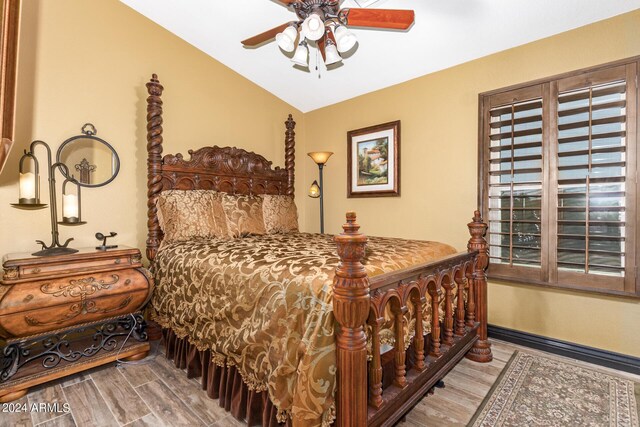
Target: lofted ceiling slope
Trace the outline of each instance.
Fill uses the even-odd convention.
[[[417,1],[399,0],[358,1],[372,8],[414,9],[416,13],[415,25],[407,32],[359,29],[352,29],[359,41],[356,50],[336,69],[326,70],[321,60],[316,71],[317,53],[311,48],[309,72],[294,67],[273,41],[255,49],[244,48],[239,41],[296,18],[294,13],[275,0],[233,0],[229,1],[195,0],[120,0],[127,5],[286,102],[304,112],[310,111],[494,53],[640,8],[640,0],[424,0]],[[358,7],[357,0],[342,0],[342,7]]]

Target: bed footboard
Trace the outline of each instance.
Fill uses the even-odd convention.
[[[472,223],[467,224],[471,235],[467,251],[430,263],[375,277],[370,279],[361,261],[365,254],[366,236],[360,233],[354,212],[347,213],[347,223],[343,226],[344,232],[335,238],[340,259],[334,281],[334,313],[338,326],[336,333],[337,353],[337,426],[393,425],[433,387],[463,357],[480,362],[492,361],[491,347],[487,337],[487,302],[486,269],[488,265],[488,247],[484,237],[487,227],[476,210]],[[380,339],[380,331],[385,321],[385,311],[390,312],[394,320],[394,344],[392,349],[384,349]],[[407,334],[407,318],[413,319],[413,329]],[[367,330],[371,340],[371,352],[369,358],[367,350]],[[427,324],[431,331],[425,331],[422,324]]]

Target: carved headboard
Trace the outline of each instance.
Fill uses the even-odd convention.
[[[149,95],[147,99],[148,203],[148,234],[146,255],[150,261],[154,259],[163,237],[158,220],[156,204],[157,197],[162,191],[174,189],[186,190],[195,189],[205,189],[237,194],[279,194],[294,195],[295,144],[295,122],[290,114],[285,124],[285,168],[276,167],[272,168],[272,163],[260,155],[233,147],[205,147],[195,150],[189,150],[190,159],[186,161],[181,154],[162,156],[163,131],[162,102],[161,96],[164,89],[154,73],[152,78],[146,85]]]

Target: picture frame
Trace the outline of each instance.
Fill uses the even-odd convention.
[[[400,139],[401,121],[390,122],[350,131],[347,134],[347,161],[348,167],[347,180],[347,198],[378,197],[400,197]]]

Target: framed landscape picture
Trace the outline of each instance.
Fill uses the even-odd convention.
[[[351,131],[348,132],[348,146],[347,150],[348,160],[348,198],[396,196],[400,196],[400,121],[387,123]]]

